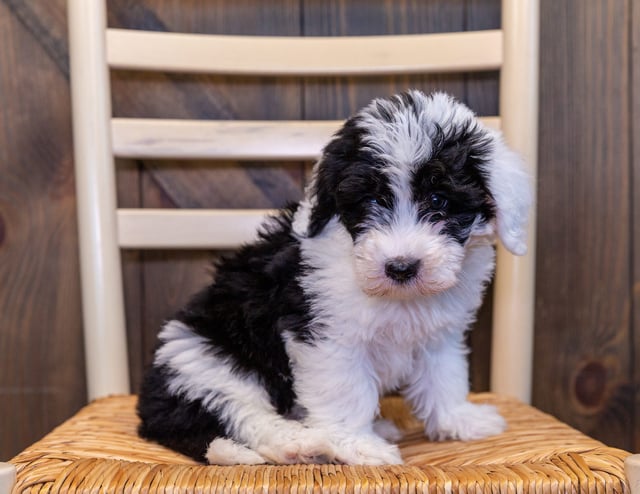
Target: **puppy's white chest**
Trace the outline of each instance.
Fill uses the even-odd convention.
[[[370,359],[371,367],[379,384],[379,392],[382,393],[395,390],[403,386],[411,374],[414,367],[415,349],[408,345],[388,345],[374,343],[370,345],[367,353]]]

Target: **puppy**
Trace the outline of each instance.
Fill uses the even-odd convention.
[[[152,368],[148,371],[139,397],[140,435],[201,461],[216,464],[243,464],[333,462],[348,464],[401,464],[398,448],[378,435],[374,427],[380,395],[393,389],[401,392],[425,427],[428,438],[470,440],[502,432],[506,423],[492,406],[468,403],[468,373],[464,335],[473,320],[494,267],[494,240],[496,235],[511,252],[522,255],[526,250],[526,222],[531,200],[530,183],[518,156],[507,148],[500,134],[484,126],[467,107],[444,94],[410,91],[390,98],[375,100],[345,123],[328,144],[316,166],[303,200],[265,222],[258,240],[219,262],[215,281],[198,294],[162,328]]]

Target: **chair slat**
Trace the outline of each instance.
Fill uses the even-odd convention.
[[[113,152],[118,157],[163,159],[170,158],[188,159],[251,160],[267,161],[272,160],[288,161],[316,159],[333,134],[338,130],[343,121],[213,121],[189,120],[132,119],[112,118]],[[496,117],[486,117],[482,119],[486,125],[495,128],[500,128],[500,119]]]
[[[255,160],[313,160],[319,156],[323,147],[340,126],[343,121],[217,121],[138,119],[112,119],[113,148],[115,156],[137,158],[161,158]]]
[[[107,29],[107,59],[111,68],[175,72],[196,72],[245,75],[318,75],[325,76],[474,71],[499,69],[502,61],[502,32],[498,30],[473,31],[419,35],[339,37],[277,37],[188,34],[115,29]]]
[[[204,210],[184,209],[120,209],[117,211],[119,244],[121,248],[157,249],[183,249],[187,248],[200,249],[230,249],[255,239],[259,225],[271,211],[267,210],[220,210],[208,209]]]

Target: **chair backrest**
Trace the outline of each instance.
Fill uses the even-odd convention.
[[[111,118],[109,68],[120,69],[241,75],[304,76],[391,74],[500,70],[500,116],[486,118],[489,124],[501,128],[509,144],[523,156],[536,180],[537,122],[538,0],[502,0],[502,29],[442,34],[352,37],[270,37],[205,35],[150,32],[107,28],[105,0],[68,0],[74,140],[88,395],[91,399],[114,393],[129,393],[129,381],[120,254],[120,248],[229,248],[251,239],[265,211],[253,210],[187,210],[121,209],[116,204],[114,157],[257,160],[308,160],[316,158],[341,121],[194,121]],[[491,389],[513,395],[526,401],[530,399],[532,365],[535,223],[533,216],[530,223],[530,247],[528,256],[515,258],[499,247],[494,299]]]

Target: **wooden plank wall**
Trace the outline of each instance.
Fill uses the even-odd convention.
[[[538,251],[536,325],[536,377],[534,381],[534,403],[599,438],[628,449],[639,447],[632,439],[638,410],[633,408],[638,383],[633,381],[633,342],[638,333],[640,321],[631,319],[632,224],[630,207],[632,164],[630,143],[632,139],[630,69],[630,11],[633,1],[565,2],[543,1],[541,31],[540,130],[538,224]],[[634,85],[635,97],[640,97],[640,86]]]
[[[640,404],[636,389],[640,373],[632,364],[640,323],[640,230],[632,219],[640,216],[640,202],[632,191],[640,190],[639,147],[631,134],[640,117],[640,85],[638,52],[640,15],[630,0],[591,2],[542,0],[540,176],[534,404],[613,445],[640,450],[635,423]],[[8,458],[78,409],[85,402],[71,144],[65,0],[0,0],[0,350],[0,459]],[[258,79],[117,72],[112,75],[115,116],[269,119],[345,117],[372,98],[410,87],[448,90],[482,114],[496,113],[498,74],[351,79]],[[401,33],[496,28],[499,24],[499,0],[400,0],[393,2],[381,0],[205,0],[113,0],[109,2],[109,25],[157,30],[223,33],[299,35]],[[119,201],[123,206],[196,207],[272,207],[299,198],[310,164],[267,165],[258,163],[194,163],[122,160],[118,164]],[[208,279],[209,252],[128,252],[123,255],[133,383],[137,386],[161,321]],[[485,304],[471,338],[473,386],[479,390],[487,388],[490,312]]]
[[[631,286],[631,327],[630,350],[632,357],[632,368],[631,379],[633,390],[632,410],[633,414],[631,434],[629,434],[635,451],[640,450],[640,394],[637,390],[640,379],[640,365],[635,364],[633,359],[640,354],[640,302],[640,139],[637,135],[640,131],[640,96],[636,93],[640,87],[640,6],[632,2],[630,15],[631,29],[631,86],[630,90],[631,96],[630,107],[631,115],[629,133],[632,144],[630,192],[631,196],[631,229],[632,241],[631,264],[632,281]]]
[[[69,98],[68,64],[66,60],[65,18],[62,1],[55,2],[0,1],[0,359],[0,459],[8,458],[80,407],[85,401],[84,362],[81,344],[80,299]]]

